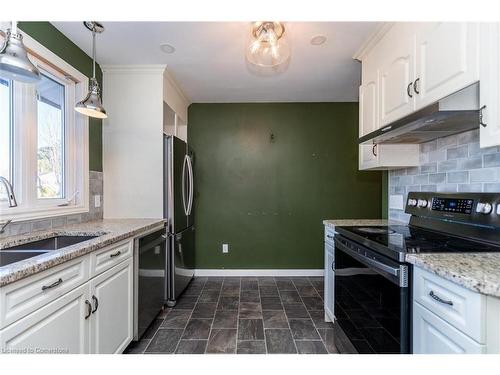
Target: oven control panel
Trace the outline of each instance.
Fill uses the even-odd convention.
[[[465,223],[486,225],[500,229],[500,193],[448,193],[426,192],[409,192],[405,212],[414,216],[456,221]]]
[[[474,201],[473,199],[448,198],[433,197],[432,200],[432,210],[437,211],[449,212],[465,214],[471,214]]]

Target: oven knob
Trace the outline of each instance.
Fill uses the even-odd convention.
[[[417,200],[415,199],[409,199],[408,201],[408,205],[413,207],[417,206]]]
[[[428,203],[428,201],[424,199],[419,199],[417,205],[418,207],[423,208],[427,207]]]
[[[478,203],[476,207],[476,212],[479,213],[486,214],[490,214],[492,211],[492,205],[489,203]]]

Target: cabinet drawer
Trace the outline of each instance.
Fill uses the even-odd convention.
[[[436,275],[415,267],[414,278],[414,300],[419,303],[456,328],[480,343],[485,343],[486,336],[485,332],[486,302],[485,296],[457,285]]]
[[[90,254],[90,276],[91,278],[118,264],[127,258],[132,256],[133,252],[133,238],[124,242],[117,244],[112,245],[97,251]]]
[[[486,346],[480,344],[453,327],[418,303],[414,302],[413,307],[413,354],[478,354],[486,352]]]
[[[3,328],[56,299],[69,291],[86,282],[89,277],[89,256],[83,256],[27,278],[0,288],[0,328]]]
[[[325,242],[333,245],[334,243],[334,238],[335,232],[333,228],[325,226],[324,239]]]

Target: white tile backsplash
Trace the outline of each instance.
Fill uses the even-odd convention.
[[[493,147],[481,149],[479,145],[479,129],[420,144],[420,166],[389,171],[389,202],[391,202],[391,196],[402,195],[405,205],[408,192],[413,191],[460,192],[500,192],[500,147]],[[389,219],[407,222],[410,216],[404,213],[404,205],[401,209],[389,204]]]

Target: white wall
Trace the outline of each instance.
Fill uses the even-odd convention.
[[[163,99],[163,74],[166,66],[101,66],[103,73],[103,101],[109,117],[103,121],[103,161],[104,183],[104,218],[163,218]]]

